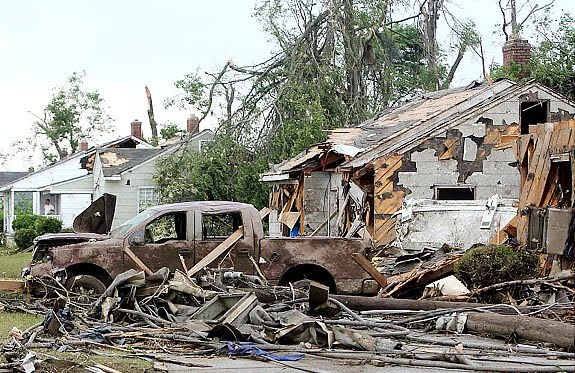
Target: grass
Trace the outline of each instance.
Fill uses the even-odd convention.
[[[153,367],[151,363],[137,358],[117,356],[124,353],[113,350],[99,350],[97,351],[103,355],[97,355],[83,351],[59,352],[48,350],[39,350],[35,352],[42,358],[46,358],[50,357],[75,363],[89,365],[102,364],[117,370],[124,372],[136,371],[142,372]],[[12,279],[16,279],[20,278],[22,269],[29,265],[32,254],[28,252],[24,253],[16,253],[12,248],[0,247],[0,278]],[[42,321],[45,317],[18,312],[7,312],[0,307],[0,345],[9,338],[10,331],[15,327],[22,331],[37,323]],[[58,371],[60,368],[71,371],[68,367],[59,366],[57,362],[53,363],[47,363],[49,366],[46,371]],[[22,297],[19,294],[9,293],[4,294],[0,293],[0,299],[4,296],[7,298]],[[0,354],[0,363],[3,360]],[[90,348],[93,350],[97,350],[96,348]]]
[[[31,258],[32,254],[30,252],[16,253],[13,249],[4,247],[0,247],[0,278],[15,279],[20,278],[21,274],[23,268],[29,265]]]
[[[33,315],[19,312],[7,312],[0,309],[0,343],[8,338],[9,334],[13,327],[17,328],[21,331],[23,331],[29,327],[43,320],[42,316]]]

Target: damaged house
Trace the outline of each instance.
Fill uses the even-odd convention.
[[[214,133],[209,130],[199,131],[196,117],[190,117],[187,124],[188,130],[183,138],[177,137],[156,148],[143,140],[141,122],[135,121],[131,123],[131,135],[96,147],[89,147],[86,141],[81,142],[77,153],[71,155],[43,169],[27,174],[22,177],[0,186],[0,190],[3,194],[4,208],[4,229],[6,234],[13,234],[12,223],[15,217],[15,203],[23,199],[31,200],[33,214],[44,215],[44,200],[49,199],[55,210],[49,215],[62,221],[64,227],[71,227],[76,216],[96,199],[105,193],[117,195],[116,210],[112,227],[116,226],[136,215],[140,211],[158,202],[153,176],[158,158],[173,152],[185,141],[186,146],[198,150],[205,141],[211,141]]]
[[[465,248],[479,242],[486,242],[515,217],[521,176],[517,166],[514,141],[536,124],[573,118],[575,104],[547,87],[534,82],[519,85],[505,79],[491,84],[472,84],[466,87],[423,94],[398,107],[388,109],[358,126],[332,130],[325,142],[312,147],[305,152],[276,166],[259,178],[270,185],[270,233],[281,236],[294,235],[371,236],[377,246],[395,242],[406,249],[419,249],[423,246],[447,244]]]

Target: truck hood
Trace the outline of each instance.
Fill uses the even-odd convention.
[[[108,233],[111,228],[115,210],[116,202],[116,196],[106,193],[104,193],[101,197],[96,200],[81,213],[76,217],[73,223],[73,228],[76,233],[94,233],[100,235]]]

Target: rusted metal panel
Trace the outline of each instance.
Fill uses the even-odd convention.
[[[116,203],[116,196],[106,193],[104,193],[101,197],[96,200],[74,219],[73,226],[75,232],[80,233],[88,233],[105,234],[109,232],[112,225]]]
[[[361,293],[363,280],[367,277],[364,271],[351,257],[353,253],[364,253],[371,249],[371,241],[362,239],[350,239],[334,237],[329,238],[321,237],[302,237],[297,239],[289,238],[265,238],[260,242],[261,252],[261,257],[265,263],[260,265],[263,275],[272,283],[276,283],[291,269],[303,265],[314,265],[325,269],[335,281],[338,293]]]

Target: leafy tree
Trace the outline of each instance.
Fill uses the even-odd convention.
[[[570,14],[563,14],[555,27],[548,27],[554,23],[546,17],[536,22],[542,41],[532,49],[532,57],[529,63],[523,67],[513,63],[508,66],[493,66],[491,73],[493,79],[506,78],[516,81],[525,81],[533,79],[561,93],[572,100],[575,100],[575,21]]]
[[[34,134],[26,145],[30,143],[41,148],[44,158],[49,162],[53,162],[75,152],[78,147],[79,140],[84,137],[90,137],[110,129],[111,118],[106,112],[103,99],[98,91],[86,91],[83,87],[83,80],[85,76],[85,72],[71,74],[65,85],[56,89],[41,115],[33,114],[36,119],[33,126]]]
[[[166,105],[182,108],[193,107],[201,112],[200,121],[215,112],[222,113],[214,144],[200,154],[175,154],[172,159],[159,165],[162,198],[167,201],[181,199],[224,199],[265,202],[265,192],[257,181],[258,174],[268,169],[270,165],[291,157],[312,145],[325,139],[326,130],[358,124],[380,111],[420,92],[438,88],[435,75],[430,73],[421,32],[414,20],[422,16],[422,12],[398,22],[391,19],[392,0],[332,0],[321,2],[310,0],[264,0],[256,10],[256,16],[274,43],[274,52],[269,59],[253,66],[239,66],[229,60],[218,72],[201,75],[193,72],[175,83],[182,93],[166,101]],[[442,83],[449,84],[445,79],[448,69],[437,59],[437,70],[442,70]],[[467,33],[460,46],[464,51],[475,39]],[[179,185],[169,186],[178,183],[186,185],[185,190]]]

